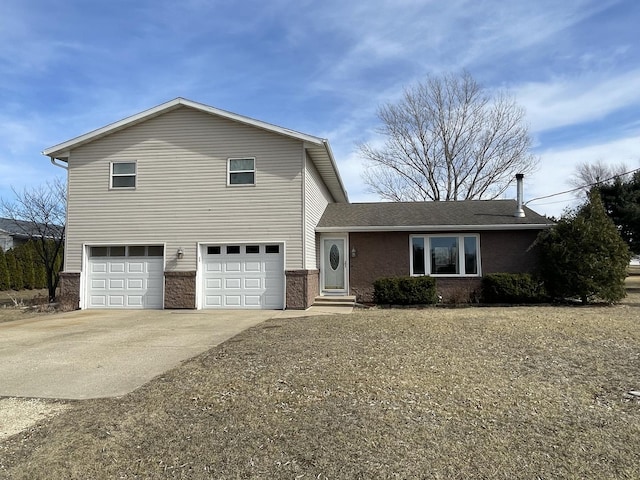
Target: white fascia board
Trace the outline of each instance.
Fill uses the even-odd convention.
[[[324,139],[274,125],[230,112],[205,105],[182,98],[177,98],[157,106],[77,137],[44,150],[43,155],[64,160],[63,154],[72,149],[96,139],[153,117],[182,105],[207,113],[220,116],[238,122],[250,125],[275,133],[318,145],[323,145]]]
[[[323,142],[333,169],[335,172],[338,182],[346,203],[350,203],[349,201],[348,194],[344,185],[340,174],[328,140],[324,139]]]
[[[352,226],[330,227],[317,227],[315,231],[320,233],[343,232],[381,232],[404,231],[447,231],[452,232],[465,230],[466,231],[489,231],[512,230],[537,230],[549,228],[554,224],[508,224],[504,225],[428,225],[406,226]]]

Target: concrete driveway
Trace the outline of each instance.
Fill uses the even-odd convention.
[[[0,396],[81,399],[120,396],[130,392],[164,372],[253,326],[273,317],[292,317],[333,312],[251,311],[180,311],[84,310],[8,322],[0,324]]]

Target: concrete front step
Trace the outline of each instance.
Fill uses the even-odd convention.
[[[317,296],[314,301],[314,306],[335,306],[354,307],[356,302],[356,296]]]

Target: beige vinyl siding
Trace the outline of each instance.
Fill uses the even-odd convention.
[[[82,244],[113,243],[166,244],[166,269],[180,271],[196,270],[196,251],[198,242],[286,242],[286,269],[302,269],[302,204],[301,142],[254,127],[184,107],[180,107],[142,123],[104,137],[72,151],[69,160],[69,195],[67,241],[65,265],[67,271],[80,271],[82,257]],[[256,167],[256,186],[227,186],[227,160],[231,158],[254,157]],[[110,163],[114,161],[137,161],[136,190],[110,190]],[[175,253],[181,246],[185,258],[178,260]]]
[[[307,156],[305,160],[305,269],[314,269],[318,268],[318,260],[315,229],[328,203],[333,202],[333,199],[316,168],[312,160]]]

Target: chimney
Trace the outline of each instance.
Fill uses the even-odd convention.
[[[522,218],[526,216],[523,207],[523,184],[524,174],[516,174],[517,188],[517,209],[514,215],[516,217]]]

